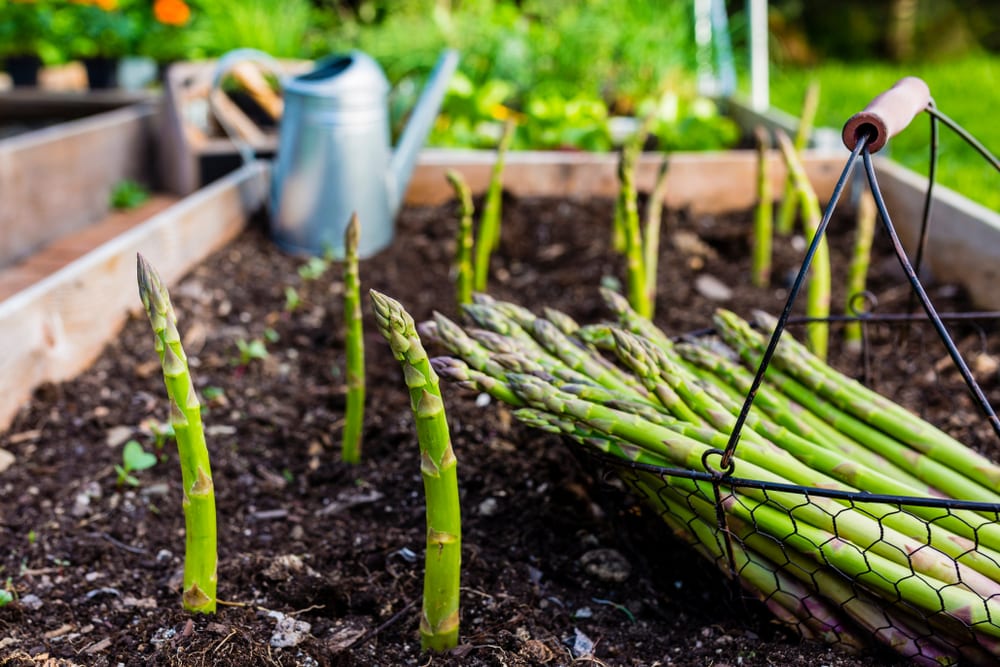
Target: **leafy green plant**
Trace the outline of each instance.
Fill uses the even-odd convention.
[[[459,626],[459,590],[461,567],[461,517],[457,475],[457,461],[452,448],[449,429],[437,375],[431,366],[412,319],[399,302],[372,289],[370,295],[379,331],[388,342],[395,358],[400,362],[410,397],[421,455],[421,474],[423,478],[426,502],[427,536],[422,610],[420,620],[421,648],[443,652],[457,645]]]
[[[148,201],[150,197],[150,192],[144,185],[128,178],[118,182],[113,186],[110,198],[110,204],[113,209],[120,210],[128,210],[136,208]]]
[[[170,420],[174,429],[181,468],[186,540],[182,603],[186,610],[203,613],[215,613],[217,601],[217,536],[214,485],[201,416],[200,404],[190,373],[186,357],[176,325],[177,318],[170,301],[169,294],[157,272],[142,256],[137,255],[137,274],[140,296],[154,333],[154,347],[161,363],[166,388],[170,403]]]
[[[285,300],[285,304],[284,308],[286,312],[293,312],[303,305],[301,298],[298,292],[294,287],[286,286],[284,292]]]
[[[318,280],[326,271],[329,267],[330,262],[326,258],[318,257],[310,257],[305,264],[298,268],[298,274],[303,280],[310,281]]]
[[[198,13],[188,30],[188,38],[192,51],[203,56],[218,56],[238,48],[256,48],[278,58],[307,58],[322,53],[321,29],[331,27],[331,18],[336,14],[319,12],[308,0],[214,0],[198,3]]]
[[[125,443],[122,453],[122,464],[113,466],[117,476],[117,485],[121,487],[127,484],[134,487],[140,484],[139,480],[132,473],[150,468],[157,463],[157,458],[154,454],[145,451],[140,443],[135,440],[130,440]]]
[[[51,60],[58,54],[53,40],[53,32],[52,27],[56,3],[44,0],[40,0],[32,2],[15,0],[0,0],[0,57],[13,56],[40,56],[44,60]]]
[[[269,355],[266,345],[261,339],[255,339],[248,341],[241,338],[235,341],[239,354],[239,358],[234,362],[239,366],[248,366],[252,361],[266,359]]]
[[[8,577],[4,588],[0,588],[0,608],[1,608],[13,602],[15,597],[12,586],[12,579]]]

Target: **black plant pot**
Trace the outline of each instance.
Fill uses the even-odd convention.
[[[5,60],[5,68],[12,80],[13,86],[17,87],[38,86],[38,76],[42,63],[40,57],[34,54],[25,54],[7,56]]]
[[[109,57],[93,57],[83,59],[88,79],[88,85],[90,89],[107,89],[117,87],[117,79],[118,59]]]

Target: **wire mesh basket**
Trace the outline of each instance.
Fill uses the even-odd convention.
[[[608,454],[598,442],[592,454],[626,483],[681,538],[762,601],[778,620],[794,628],[801,636],[856,650],[879,642],[917,664],[957,664],[992,665],[1000,663],[1000,504],[928,491],[927,496],[893,495],[785,484],[740,474],[736,451],[749,446],[741,438],[755,401],[779,349],[786,326],[797,321],[790,314],[818,246],[851,174],[861,165],[889,239],[923,315],[904,313],[878,318],[866,311],[849,318],[866,323],[888,322],[906,336],[916,320],[929,323],[990,430],[1000,439],[1000,422],[946,326],[919,279],[932,201],[938,121],[953,129],[1000,171],[1000,163],[981,144],[936,109],[924,82],[907,77],[846,123],[842,139],[851,153],[791,288],[782,314],[762,331],[766,342],[727,445],[705,451],[698,470],[651,465]],[[923,110],[931,116],[931,171],[914,263],[902,248],[880,190],[872,155]],[[916,449],[901,461],[915,468],[926,463]],[[995,491],[1000,485],[991,470],[981,481]],[[965,318],[995,319],[998,313],[968,313]],[[910,349],[926,352],[931,347],[921,342]]]

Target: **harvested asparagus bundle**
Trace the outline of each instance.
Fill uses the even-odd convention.
[[[934,497],[1000,503],[1000,468],[890,401],[839,374],[786,335],[742,429],[733,458],[735,481],[719,480],[711,456],[726,448],[767,339],[732,313],[719,312],[716,325],[722,340],[700,339],[677,344],[631,308],[622,296],[608,292],[604,297],[619,321],[582,325],[548,308],[542,318],[519,306],[480,296],[464,312],[476,325],[463,327],[439,315],[423,328],[454,356],[431,360],[438,375],[515,407],[516,418],[609,457],[655,469],[621,468],[623,479],[665,520],[671,530],[728,573],[732,565],[743,586],[758,596],[780,621],[795,626],[806,636],[856,647],[864,640],[886,644],[919,664],[945,664],[960,659],[971,664],[991,664],[1000,647],[1000,504],[975,506],[934,504]],[[732,542],[728,547],[717,522],[721,507]]]

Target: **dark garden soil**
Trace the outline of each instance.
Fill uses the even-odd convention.
[[[192,617],[179,608],[183,545],[177,457],[171,443],[160,451],[162,462],[138,474],[139,487],[118,488],[114,468],[129,437],[155,448],[148,425],[167,418],[165,394],[146,319],[133,318],[86,375],[68,383],[40,388],[0,441],[16,460],[0,477],[0,582],[9,581],[19,600],[0,609],[0,665],[713,665],[893,665],[886,655],[853,656],[799,640],[728,585],[718,570],[672,539],[663,525],[561,440],[523,427],[502,406],[484,404],[453,386],[444,386],[460,477],[464,533],[461,641],[449,656],[420,655],[417,633],[424,525],[418,451],[400,371],[366,312],[368,394],[363,463],[353,468],[338,461],[344,402],[341,287],[337,266],[313,282],[298,276],[302,261],[277,252],[262,229],[254,228],[196,269],[172,290],[193,372],[207,404],[206,418],[218,501],[221,607],[214,617]],[[490,292],[535,309],[553,306],[586,323],[607,317],[596,289],[604,277],[623,277],[623,264],[608,251],[610,201],[509,200]],[[710,218],[672,212],[662,249],[658,322],[672,335],[706,327],[714,307],[779,311],[786,294],[784,284],[802,252],[780,243],[774,289],[749,287],[747,217]],[[404,210],[395,246],[361,265],[362,282],[399,299],[419,321],[436,309],[456,316],[449,270],[454,247],[455,205]],[[997,450],[927,326],[915,326],[905,346],[892,335],[871,347],[879,387],[971,444],[995,455]],[[1000,403],[995,358],[1000,348],[997,332],[961,325],[956,334],[993,403]],[[898,267],[882,254],[872,269],[881,312],[905,310],[906,294]],[[236,340],[266,339],[268,329],[276,333],[267,357],[239,366]],[[838,219],[833,230],[836,284],[841,284],[850,237],[848,220]],[[960,291],[945,284],[930,289],[944,310],[968,310]],[[280,621],[302,632],[297,646],[277,647],[275,630]],[[861,365],[835,345],[835,361],[854,374]],[[285,287],[295,287],[304,303],[286,313]],[[732,291],[723,302],[717,284]]]

